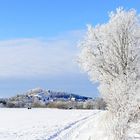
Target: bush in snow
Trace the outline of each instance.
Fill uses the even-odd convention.
[[[83,103],[83,109],[94,109],[105,110],[106,108],[106,104],[103,100],[102,98],[96,98],[92,100],[88,100],[84,102]]]
[[[107,108],[113,117],[113,121],[111,129],[114,134],[115,140],[127,140],[127,132],[129,124],[132,122],[139,111],[139,103],[138,99],[140,95],[138,95],[140,91],[140,19],[136,14],[136,10],[132,10],[126,11],[121,8],[117,8],[116,12],[110,12],[110,19],[108,23],[101,25],[97,25],[96,27],[88,26],[87,34],[84,40],[80,45],[82,49],[79,58],[79,62],[82,68],[87,72],[91,79],[91,81],[99,82],[99,89],[102,96],[107,104]]]

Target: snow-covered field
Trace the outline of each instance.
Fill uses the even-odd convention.
[[[98,126],[100,121],[101,123],[101,116],[103,116],[105,112],[106,111],[90,110],[70,110],[48,109],[30,109],[32,110],[24,109],[7,109],[1,108],[0,111],[0,140],[98,140],[108,140],[105,133],[102,132]],[[139,135],[136,134],[137,140],[140,139]]]

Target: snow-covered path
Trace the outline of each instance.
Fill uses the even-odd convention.
[[[71,133],[78,129],[78,126],[80,126],[86,122],[89,119],[96,113],[98,113],[98,111],[88,110],[69,110],[49,109],[30,109],[32,110],[24,109],[7,109],[1,108],[0,111],[0,140],[49,140],[62,139],[66,140],[65,138],[69,139],[67,138],[68,134],[70,135]]]
[[[109,140],[108,136],[103,124],[106,120],[106,116],[107,112],[106,111],[90,110],[70,110],[48,109],[30,109],[32,110],[24,109],[5,109],[0,108],[0,140]],[[138,123],[138,125],[134,124],[132,127],[131,133],[130,133],[132,137],[134,136],[135,138],[130,140],[140,140],[140,127]],[[139,132],[135,134],[136,130],[137,131]]]
[[[46,140],[72,140],[72,139],[74,140],[78,138],[78,139],[80,140],[82,140],[77,137],[80,135],[81,136],[80,132],[83,128],[85,133],[85,127],[87,130],[87,126],[91,125],[90,124],[90,121],[93,120],[94,115],[98,114],[100,111],[94,111],[94,113],[93,113],[88,116],[82,118],[78,120],[73,122],[70,124],[69,124],[63,128],[59,131],[54,134],[48,139]],[[88,136],[88,133],[87,134]]]

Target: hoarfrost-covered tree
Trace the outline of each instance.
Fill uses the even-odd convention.
[[[114,135],[114,140],[127,140],[127,130],[129,125],[133,120],[139,111],[140,99],[139,101],[140,94],[139,96],[140,90],[140,21],[139,17],[134,9],[129,10],[127,11],[119,7],[115,12],[110,12],[110,18],[108,23],[95,26],[97,27],[88,26],[88,30],[86,35],[84,41],[81,42],[80,47],[82,48],[79,57],[79,62],[82,68],[87,72],[91,79],[91,80],[99,83],[99,90],[102,96],[107,104],[107,108],[110,113],[113,116],[112,121],[112,126],[111,130]]]

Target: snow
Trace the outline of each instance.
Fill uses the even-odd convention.
[[[106,111],[91,110],[70,110],[48,109],[30,109],[32,110],[24,109],[9,109],[1,108],[0,111],[0,140],[98,140],[108,140],[108,138],[105,131],[103,131],[102,126],[103,116],[105,115]],[[132,133],[131,135],[136,137],[139,138],[134,140],[136,140],[140,139],[140,135]]]
[[[111,12],[109,16],[109,20],[107,23],[94,26],[89,25],[85,37],[81,42],[79,46],[81,50],[78,61],[82,69],[89,75],[90,79],[93,83],[98,83],[98,88],[102,98],[103,98],[106,103],[110,116],[107,116],[110,118],[108,122],[109,128],[111,135],[113,132],[114,137],[108,139],[115,140],[129,140],[127,133],[129,128],[130,123],[133,123],[133,118],[139,114],[140,108],[140,103],[139,99],[140,93],[140,19],[136,12],[137,11],[133,9],[127,10],[122,9],[124,8],[117,8],[115,12]]]

